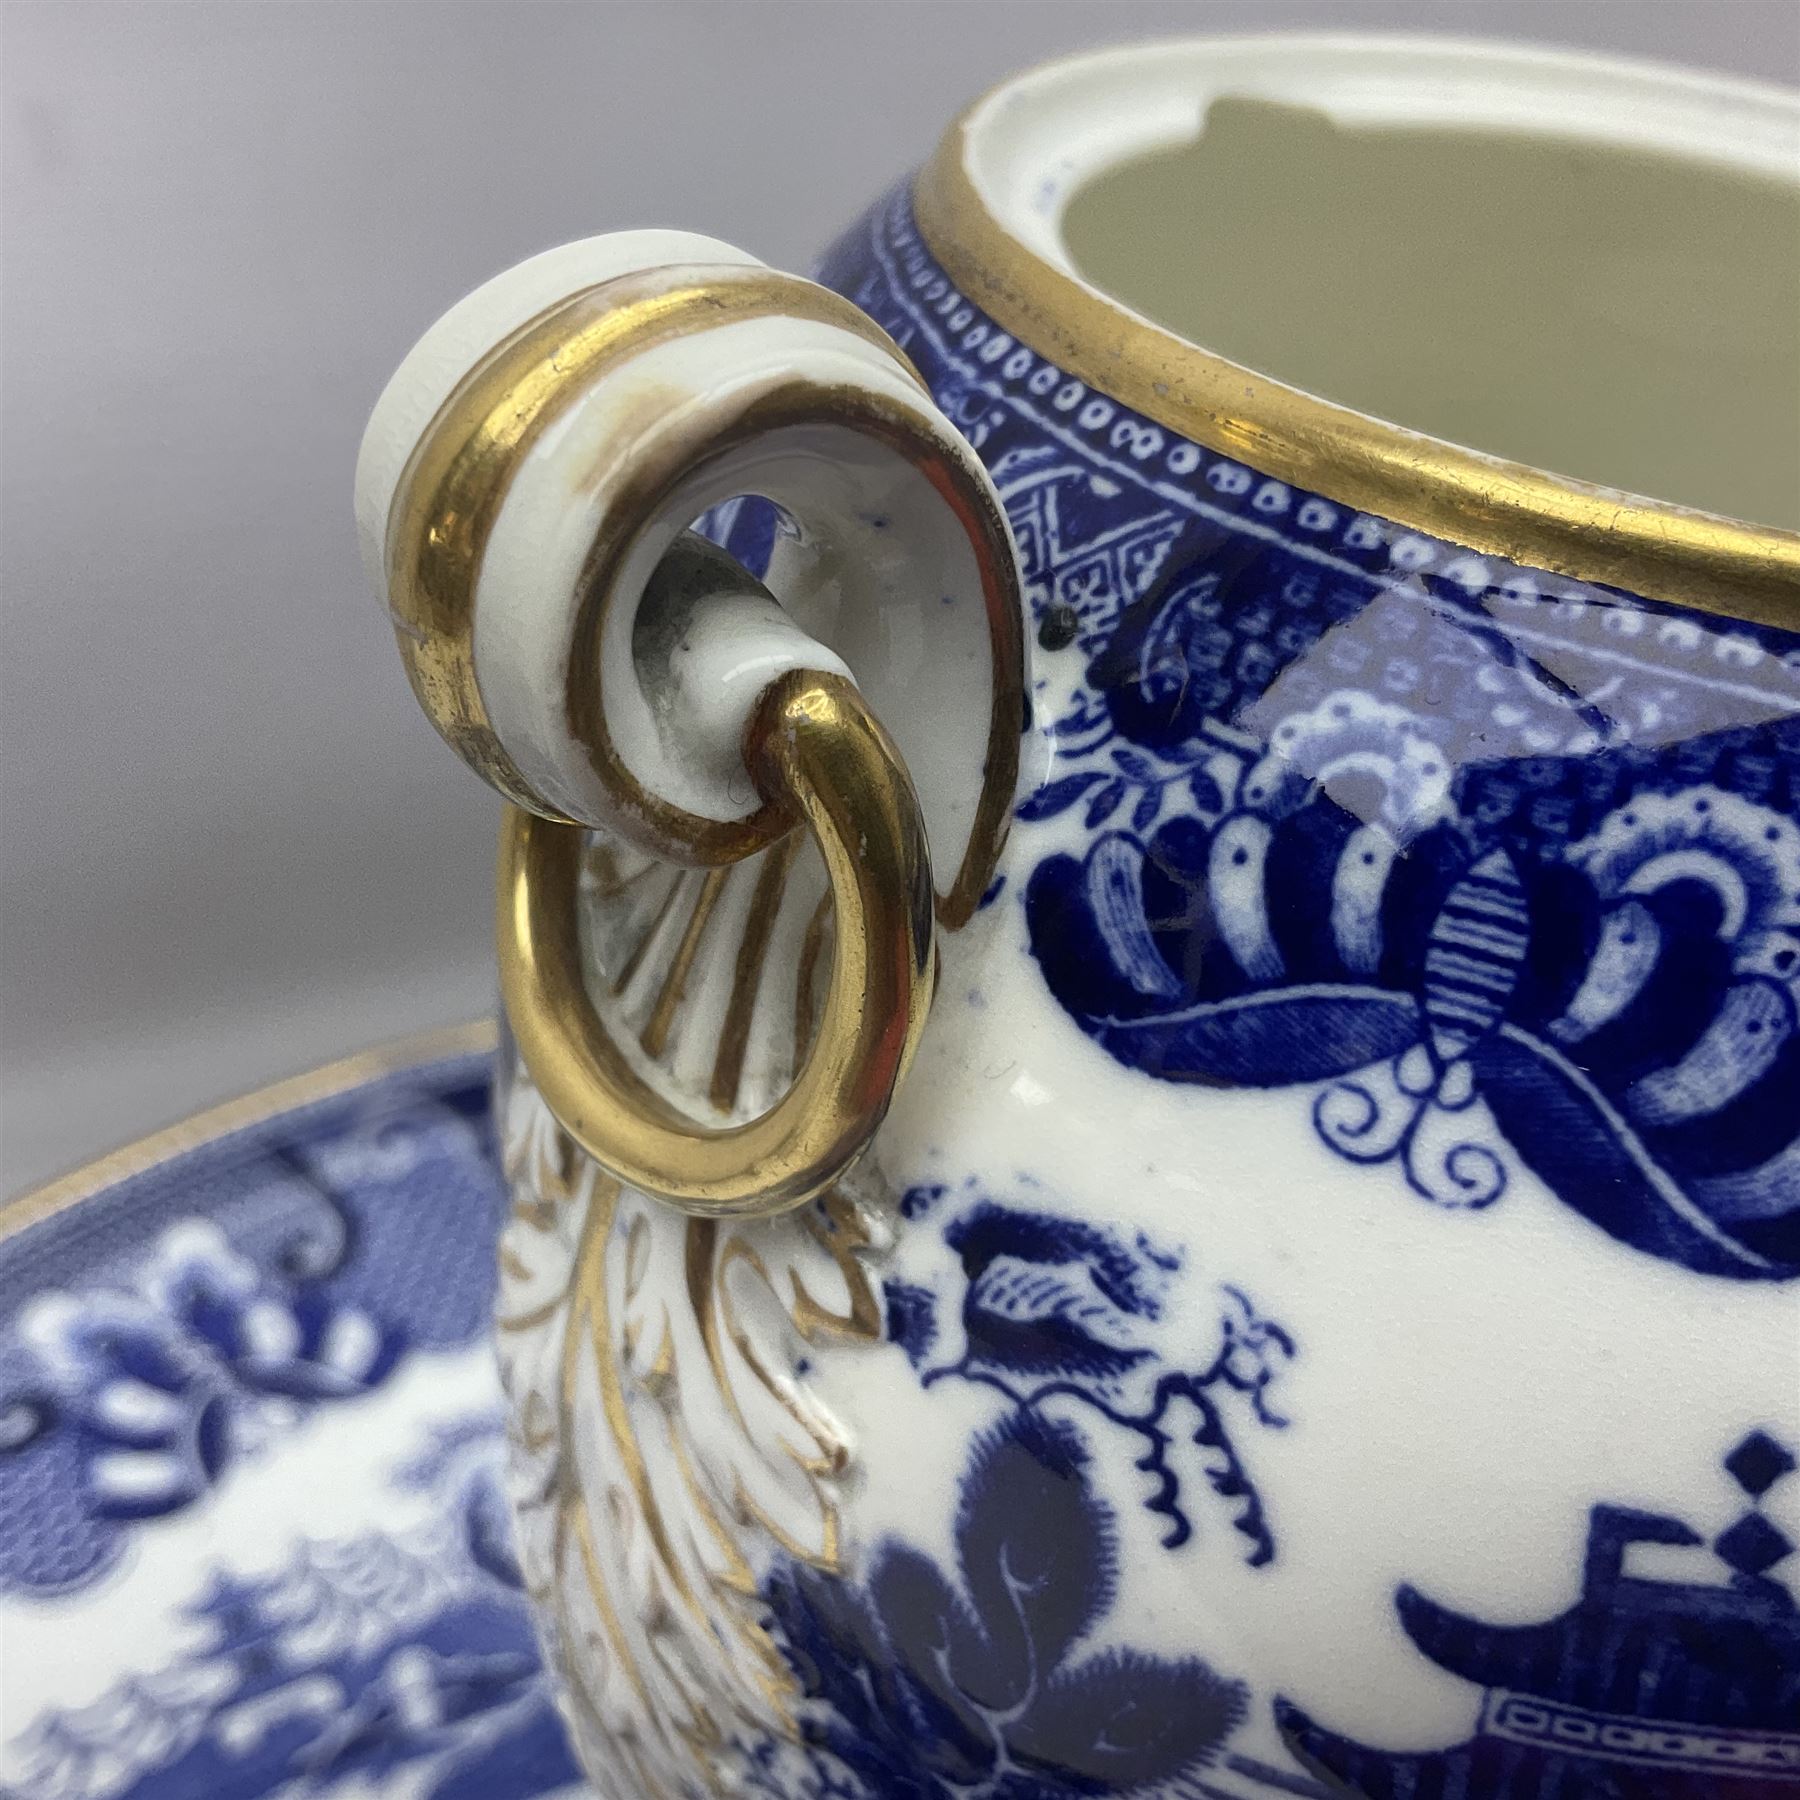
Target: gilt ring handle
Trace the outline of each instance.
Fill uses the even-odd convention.
[[[497,916],[502,996],[522,1062],[563,1130],[609,1174],[680,1209],[707,1215],[770,1215],[815,1199],[848,1172],[881,1123],[921,1038],[936,974],[935,928],[964,923],[991,881],[1017,780],[1023,673],[1017,569],[1002,509],[984,469],[888,336],[847,301],[716,242],[672,233],[627,233],[563,247],[499,276],[446,314],[407,358],[374,412],[358,466],[358,507],[366,561],[385,599],[416,698],[444,739],[509,802],[501,834]],[[717,869],[804,828],[822,855],[835,914],[832,965],[816,1029],[788,1089],[757,1117],[704,1117],[616,1036],[585,981],[581,884],[586,833],[597,828],[664,862]],[[783,605],[687,530],[700,513],[744,492],[767,496],[795,522],[798,550]],[[738,575],[736,594],[698,590],[670,615],[668,570]],[[948,810],[920,804],[908,756],[946,793],[945,768],[964,771]],[[922,644],[935,665],[883,676],[881,650]],[[897,747],[859,684],[871,670],[908,753]],[[913,696],[927,679],[944,715],[927,723]]]
[[[672,1104],[636,1071],[590,1001],[583,980],[578,907],[582,830],[509,807],[503,830],[499,869],[498,930],[502,992],[518,1048],[548,1106],[571,1136],[612,1175],[692,1213],[765,1216],[802,1204],[839,1180],[873,1136],[912,1057],[927,1015],[936,969],[931,868],[916,795],[893,743],[852,684],[836,674],[793,671],[768,688],[747,732],[746,761],[765,800],[807,828],[825,861],[836,920],[836,946],[817,1032],[796,1080],[768,1111],[742,1124],[709,1129]]]

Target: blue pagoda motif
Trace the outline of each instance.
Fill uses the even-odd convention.
[[[1403,1586],[1396,1603],[1402,1625],[1416,1647],[1436,1665],[1486,1690],[1472,1738],[1443,1752],[1388,1752],[1336,1735],[1287,1702],[1277,1702],[1277,1719],[1291,1747],[1320,1774],[1367,1800],[1768,1800],[1800,1800],[1800,1610],[1790,1589],[1770,1573],[1795,1547],[1759,1507],[1764,1494],[1796,1468],[1792,1452],[1760,1430],[1741,1442],[1724,1463],[1751,1507],[1710,1546],[1726,1574],[1718,1583],[1659,1580],[1627,1572],[1628,1553],[1637,1544],[1697,1548],[1705,1541],[1682,1520],[1605,1504],[1592,1509],[1581,1596],[1562,1616],[1532,1626],[1497,1626],[1470,1619]]]

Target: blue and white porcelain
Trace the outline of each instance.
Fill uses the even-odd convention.
[[[541,1019],[503,1057],[500,1141],[511,1192],[497,1314],[520,1556],[579,1757],[608,1794],[814,1799],[1800,1800],[1800,539],[1793,533],[1506,462],[1323,401],[1181,342],[1081,272],[1060,223],[1098,174],[1187,138],[1221,95],[1314,108],[1337,126],[1494,129],[1711,164],[1794,195],[1800,103],[1773,90],[1581,59],[1420,41],[1239,39],[1096,54],[1003,84],[825,256],[819,275],[898,347],[884,364],[821,303],[733,324],[756,270],[739,250],[666,234],[567,245],[494,281],[434,326],[378,406],[357,493],[371,571],[395,595],[418,548],[405,471],[455,437],[478,379],[578,292],[599,309],[578,396],[532,437],[526,389],[458,443],[499,470],[477,513],[446,511],[425,550],[466,550],[472,620],[395,604],[420,697],[457,748],[519,803],[588,829],[579,921],[586,976],[563,1000],[669,1101],[713,1129],[755,1118],[805,1066],[833,930],[814,859],[672,853],[668,815],[749,829],[755,691],[796,655],[855,675],[913,771],[937,870],[981,870],[978,906],[940,906],[937,992],[917,1055],[859,1163],[819,1199],[769,1219],[684,1209],[609,1172],[546,1101]],[[786,614],[659,615],[655,559],[700,514]],[[990,494],[1009,523],[1023,630],[1016,694],[969,522]],[[924,391],[980,464],[938,460],[931,499],[902,465]],[[981,863],[982,799],[1018,727],[1018,780]],[[804,375],[818,415],[769,424],[772,393]],[[671,336],[658,321],[705,289],[720,316]],[[504,888],[501,942],[517,943],[522,889]]]
[[[19,1800],[244,1800],[277,1795],[337,1800],[508,1800],[581,1792],[537,1652],[499,1487],[503,1423],[488,1337],[494,1243],[503,1203],[493,1171],[487,1098],[492,1036],[486,1027],[443,1043],[363,1058],[235,1106],[0,1211],[0,1791]]]

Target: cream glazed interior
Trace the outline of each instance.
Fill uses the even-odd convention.
[[[1277,380],[1416,431],[1595,484],[1770,525],[1800,525],[1800,265],[1800,97],[1781,87],[1588,56],[1435,40],[1251,37],[1135,46],[1049,65],[1003,85],[966,115],[962,152],[970,178],[1010,234],[1044,261],[1169,332]]]

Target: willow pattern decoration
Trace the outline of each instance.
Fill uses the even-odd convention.
[[[709,1791],[741,1743],[799,1745],[794,1677],[763,1623],[762,1580],[775,1556],[830,1574],[841,1570],[838,1490],[854,1446],[804,1378],[811,1359],[829,1344],[872,1344],[882,1335],[879,1293],[864,1260],[881,1249],[879,1210],[841,1186],[815,1205],[754,1227],[683,1215],[607,1177],[562,1131],[514,1059],[502,1075],[501,1133],[513,1206],[502,1244],[501,1365],[514,1410],[513,1477],[525,1579],[544,1612],[572,1726],[593,1766],[620,1767],[645,1795]],[[729,872],[678,871],[597,839],[588,854],[587,899],[595,1004],[619,1009],[612,1027],[656,1069],[725,1108],[754,1105],[805,1051],[818,964],[830,947],[815,876],[785,844]],[[762,979],[772,960],[785,979]]]

